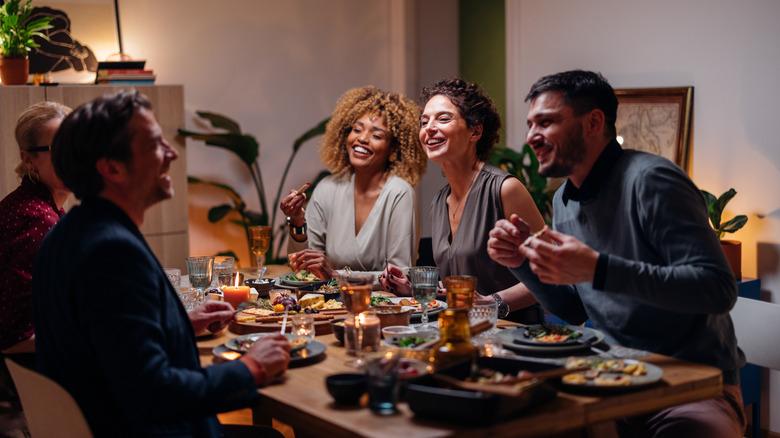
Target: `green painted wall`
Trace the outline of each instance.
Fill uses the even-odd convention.
[[[506,145],[504,126],[506,122],[506,40],[505,17],[505,0],[459,0],[459,71],[462,78],[479,84],[493,100],[500,114],[502,122],[500,145]]]

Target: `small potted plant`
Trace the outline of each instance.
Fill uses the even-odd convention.
[[[7,0],[0,8],[0,49],[2,53],[0,57],[0,79],[4,85],[22,85],[26,83],[29,75],[29,60],[28,55],[31,49],[39,47],[33,37],[48,38],[42,31],[52,28],[50,24],[51,17],[31,18],[33,7],[30,0]]]
[[[734,240],[726,240],[722,237],[727,233],[734,233],[743,227],[746,223],[748,219],[746,215],[738,215],[727,221],[722,221],[722,217],[726,204],[738,193],[732,188],[731,188],[716,198],[713,194],[703,190],[701,192],[704,197],[707,207],[709,218],[712,226],[721,243],[722,248],[732,270],[737,280],[741,280],[741,242]]]

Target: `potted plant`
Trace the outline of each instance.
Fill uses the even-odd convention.
[[[45,39],[49,39],[41,31],[53,28],[50,24],[51,17],[42,17],[30,20],[33,8],[30,0],[7,0],[0,8],[0,47],[2,54],[0,58],[0,79],[4,85],[22,85],[26,83],[29,75],[29,61],[28,54],[32,48],[40,47],[34,39],[36,36]]]
[[[726,240],[722,238],[726,233],[734,233],[743,227],[746,223],[748,219],[746,215],[738,215],[727,221],[723,222],[722,217],[726,204],[738,193],[732,188],[731,188],[716,198],[713,194],[703,190],[701,192],[706,202],[709,218],[712,226],[721,243],[722,248],[732,270],[737,280],[741,280],[741,242],[734,240]]]

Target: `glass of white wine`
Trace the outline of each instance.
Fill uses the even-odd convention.
[[[356,347],[356,359],[348,361],[347,365],[357,368],[361,368],[365,366],[365,361],[363,358],[363,328],[359,317],[361,313],[369,309],[374,280],[374,275],[370,273],[346,271],[338,275],[338,278],[342,300],[345,307],[353,319],[357,339],[355,343]]]
[[[255,259],[257,268],[257,278],[259,279],[263,278],[267,269],[265,266],[265,255],[270,246],[271,232],[271,226],[253,226],[249,228],[251,236],[251,251]]]

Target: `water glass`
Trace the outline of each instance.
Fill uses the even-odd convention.
[[[181,270],[177,268],[165,268],[164,271],[167,277],[171,283],[173,285],[174,289],[178,291],[181,284]]]
[[[308,339],[313,340],[315,336],[314,316],[310,314],[298,314],[291,317],[291,333],[296,336]]]
[[[201,292],[194,288],[185,287],[178,290],[178,296],[182,303],[186,311],[189,312],[198,306],[203,300],[202,298],[203,296]]]
[[[217,279],[217,287],[225,286],[229,286],[233,285],[232,279],[232,275],[234,271],[235,262],[235,258],[231,256],[216,256],[214,260],[214,275]]]
[[[203,296],[204,290],[210,286],[212,281],[214,257],[210,256],[199,256],[197,257],[188,257],[186,260],[188,271],[188,276],[190,283],[193,288],[197,289],[201,296]]]
[[[423,311],[421,321],[422,327],[427,327],[428,323],[428,304],[435,301],[438,286],[439,272],[437,267],[424,266],[420,267],[414,267],[410,268],[408,273],[413,289],[413,296],[416,301],[420,303]]]
[[[491,325],[491,330],[495,329],[498,317],[498,306],[497,302],[493,301],[488,303],[474,305],[469,311],[469,321],[472,326],[483,321],[489,321]]]
[[[449,308],[459,308],[463,307],[468,308],[472,308],[474,295],[476,289],[477,281],[476,277],[465,275],[457,275],[453,276],[448,276],[444,278],[444,285],[447,292],[447,304]]]
[[[501,339],[496,335],[488,333],[483,333],[472,340],[481,357],[490,357],[501,356],[505,351]]]
[[[366,363],[366,369],[368,380],[369,406],[373,413],[380,415],[392,415],[397,412],[396,405],[398,398],[398,372],[400,361],[400,354],[390,351],[381,356]]]

